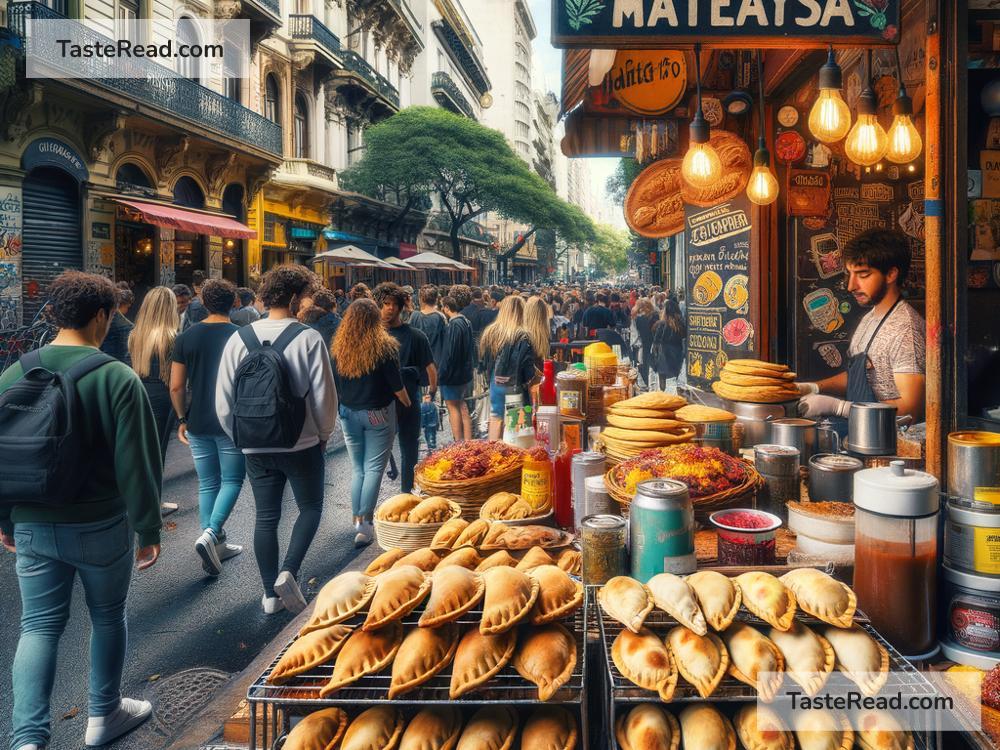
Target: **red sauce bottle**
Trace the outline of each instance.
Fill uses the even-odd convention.
[[[557,406],[557,394],[553,360],[549,359],[544,361],[543,366],[543,375],[539,384],[538,405]]]
[[[572,497],[572,474],[571,470],[573,454],[580,451],[577,449],[573,449],[563,442],[553,460],[554,468],[554,513],[556,525],[561,528],[572,529],[574,525],[574,511]]]

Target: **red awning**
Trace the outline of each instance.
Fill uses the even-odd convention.
[[[159,226],[206,235],[245,239],[255,239],[258,233],[242,223],[227,215],[203,213],[183,208],[139,201],[114,199],[118,202],[140,212],[147,223]]]

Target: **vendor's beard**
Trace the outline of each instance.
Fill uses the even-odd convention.
[[[875,307],[885,299],[888,289],[888,283],[883,283],[882,287],[872,296],[868,298],[867,302],[858,302],[862,307],[869,308]]]

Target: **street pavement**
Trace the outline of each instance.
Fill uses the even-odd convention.
[[[115,750],[160,750],[230,677],[245,668],[293,617],[287,612],[265,617],[261,609],[262,589],[252,549],[253,497],[247,481],[226,530],[230,542],[244,545],[244,554],[224,563],[224,573],[217,579],[206,577],[193,545],[198,535],[197,481],[188,448],[172,438],[167,454],[163,499],[179,504],[179,510],[165,518],[161,556],[154,568],[134,574],[128,608],[129,646],[123,683],[123,695],[148,698],[154,702],[154,717],[140,729],[109,747]],[[350,563],[359,552],[353,547],[349,489],[351,469],[339,430],[327,455],[326,497],[320,529],[299,573],[307,598],[311,600],[322,584]],[[58,670],[52,702],[52,742],[48,750],[77,750],[84,747],[83,736],[86,728],[89,621],[79,580],[75,588],[71,618],[61,642]],[[12,706],[10,670],[17,642],[20,605],[13,555],[0,550],[0,626],[5,637],[0,638],[0,748],[8,748]],[[283,552],[296,514],[291,491],[287,492],[279,536]],[[399,492],[398,481],[383,480],[382,498]]]

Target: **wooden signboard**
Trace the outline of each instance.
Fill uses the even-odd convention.
[[[674,109],[683,97],[687,86],[687,68],[683,52],[672,50],[637,50],[619,52],[611,69],[598,87],[589,87],[585,101],[586,111],[590,113],[631,113],[649,117],[662,115]]]

